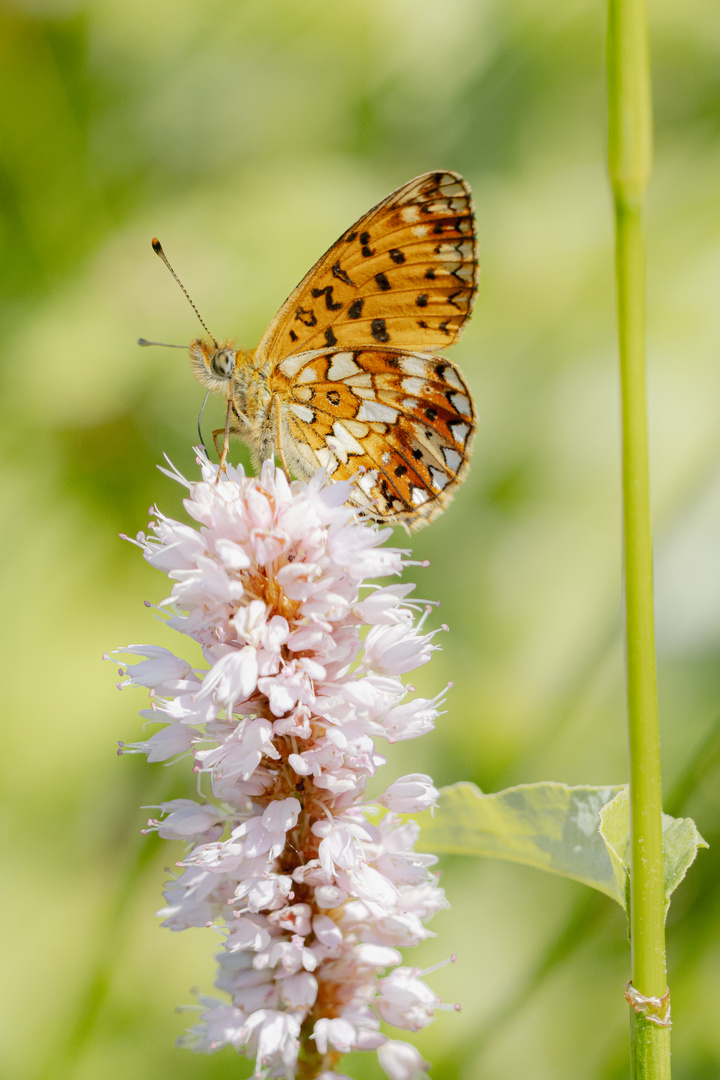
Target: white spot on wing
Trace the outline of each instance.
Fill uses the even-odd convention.
[[[412,487],[412,502],[414,506],[419,506],[426,502],[429,497],[427,492],[422,489],[417,487]]]
[[[328,380],[333,381],[338,381],[361,373],[361,370],[355,361],[351,352],[337,352],[332,357],[332,361],[327,373]]]
[[[358,487],[368,496],[372,496],[374,487],[377,481],[377,470],[370,470],[359,477],[356,482]]]
[[[400,213],[401,218],[406,223],[416,222],[420,216],[420,209],[415,205],[410,205],[403,208]]]
[[[451,448],[443,445],[442,449],[442,453],[448,468],[455,472],[457,471],[462,461],[461,455]]]
[[[419,376],[423,378],[427,378],[431,371],[430,365],[426,359],[413,355],[409,354],[400,358],[400,367],[404,374],[411,376]]]
[[[308,364],[302,371],[297,380],[297,384],[302,384],[317,381],[318,379],[318,375],[312,364]]]
[[[469,399],[465,394],[458,393],[454,393],[448,396],[452,404],[458,413],[467,416],[471,416],[471,409]]]
[[[467,194],[464,187],[454,176],[450,176],[446,174],[440,184],[440,188],[445,196],[456,196],[463,207],[467,208]]]
[[[469,424],[453,422],[448,425],[456,442],[464,445],[470,430]]]
[[[356,438],[363,438],[367,436],[370,429],[368,424],[362,423],[352,419],[344,419],[343,423],[352,436]]]
[[[307,359],[308,354],[299,353],[285,359],[278,365],[278,369],[289,378],[293,378],[304,365]]]
[[[454,270],[455,276],[467,282],[468,284],[472,284],[474,279],[474,265],[470,262],[458,264]]]
[[[442,379],[444,382],[458,390],[464,391],[464,387],[456,371],[447,363],[442,373]]]
[[[431,467],[430,470],[431,478],[433,487],[438,490],[442,490],[446,486],[449,481],[447,474],[438,469]]]
[[[368,372],[363,372],[360,374],[351,376],[345,379],[346,385],[354,388],[361,387],[372,387],[372,375]]]
[[[335,452],[338,457],[343,463],[347,463],[349,454],[362,455],[364,452],[362,445],[353,437],[347,429],[340,421],[336,421],[333,426],[333,435],[327,437],[328,444]]]
[[[357,420],[372,421],[386,423],[395,423],[398,414],[397,410],[392,408],[377,401],[363,401],[356,415]]]
[[[415,377],[405,377],[402,381],[402,387],[405,392],[410,395],[421,398],[426,396],[428,392],[428,388],[424,379]]]
[[[314,410],[306,406],[295,403],[290,404],[290,410],[302,421],[309,424],[315,422],[315,414]]]

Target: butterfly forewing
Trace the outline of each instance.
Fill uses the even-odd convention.
[[[272,376],[272,390],[281,402],[283,445],[289,449],[296,472],[309,476],[319,465],[325,467],[333,479],[347,479],[360,473],[353,500],[375,516],[412,526],[430,520],[444,509],[465,473],[474,429],[473,401],[457,369],[446,359],[425,354],[376,347],[350,350],[321,350],[296,354],[280,362]]]
[[[293,353],[323,348],[377,346],[422,350],[447,347],[457,338],[472,309],[476,288],[477,268],[473,207],[469,189],[460,175],[450,172],[434,172],[418,177],[391,194],[351,227],[320,259],[287,300],[264,334],[257,351],[258,361],[275,363]]]

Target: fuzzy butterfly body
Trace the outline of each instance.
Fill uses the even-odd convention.
[[[293,291],[270,324],[255,351],[246,351],[205,339],[194,340],[189,348],[195,375],[204,385],[228,395],[228,430],[246,441],[257,463],[276,452],[296,476],[305,480],[322,465],[333,479],[357,478],[351,500],[371,517],[410,528],[429,522],[445,508],[465,475],[475,424],[473,401],[460,372],[446,359],[428,352],[454,343],[471,313],[477,285],[477,266],[473,208],[469,188],[459,174],[435,171],[416,178],[388,196],[339,238]]]

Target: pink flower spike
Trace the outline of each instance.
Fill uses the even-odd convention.
[[[149,761],[185,760],[197,773],[198,797],[164,801],[147,828],[185,848],[167,860],[178,868],[165,887],[162,924],[173,931],[209,926],[222,942],[215,985],[221,997],[201,997],[199,1018],[182,1043],[207,1054],[228,1045],[254,1062],[255,1077],[294,1079],[301,1051],[317,1080],[348,1080],[336,1068],[342,1053],[377,1053],[389,1080],[421,1080],[428,1065],[408,1043],[390,1040],[380,1030],[380,1018],[407,1032],[421,1029],[441,1007],[417,968],[401,967],[401,951],[432,935],[425,922],[448,903],[433,871],[434,857],[414,850],[420,826],[396,816],[431,808],[439,796],[429,776],[411,773],[390,784],[378,801],[388,812],[380,816],[366,801],[366,784],[384,764],[378,741],[413,738],[433,728],[444,698],[410,698],[402,676],[431,660],[433,632],[420,632],[429,607],[410,601],[411,585],[365,581],[397,576],[408,562],[407,553],[383,546],[391,530],[360,521],[348,505],[349,482],[328,483],[321,472],[308,483],[292,483],[267,460],[258,480],[229,465],[218,480],[217,468],[200,456],[202,479],[194,484],[169,471],[189,489],[184,506],[195,525],[182,524],[154,510],[154,521],[136,541],[146,560],[169,575],[169,596],[157,605],[167,627],[192,640],[202,661],[189,662],[160,646],[134,645],[122,650],[123,684],[146,687],[152,698],[140,715],[158,727],[145,741],[121,745],[122,752],[146,754]]]

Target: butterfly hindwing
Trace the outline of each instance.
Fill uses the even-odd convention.
[[[421,350],[446,347],[456,340],[472,309],[477,283],[477,266],[473,208],[469,188],[458,174],[442,171],[419,176],[388,196],[343,234],[297,286],[266,331],[257,349],[258,360],[274,363],[291,354],[321,348],[379,346]]]
[[[319,350],[297,354],[279,362],[272,378],[272,390],[281,402],[283,446],[297,474],[308,476],[322,465],[335,480],[359,476],[353,500],[375,516],[413,526],[430,520],[444,508],[465,474],[474,428],[474,413],[470,393],[455,366],[443,358],[426,354],[377,347],[351,350]]]

